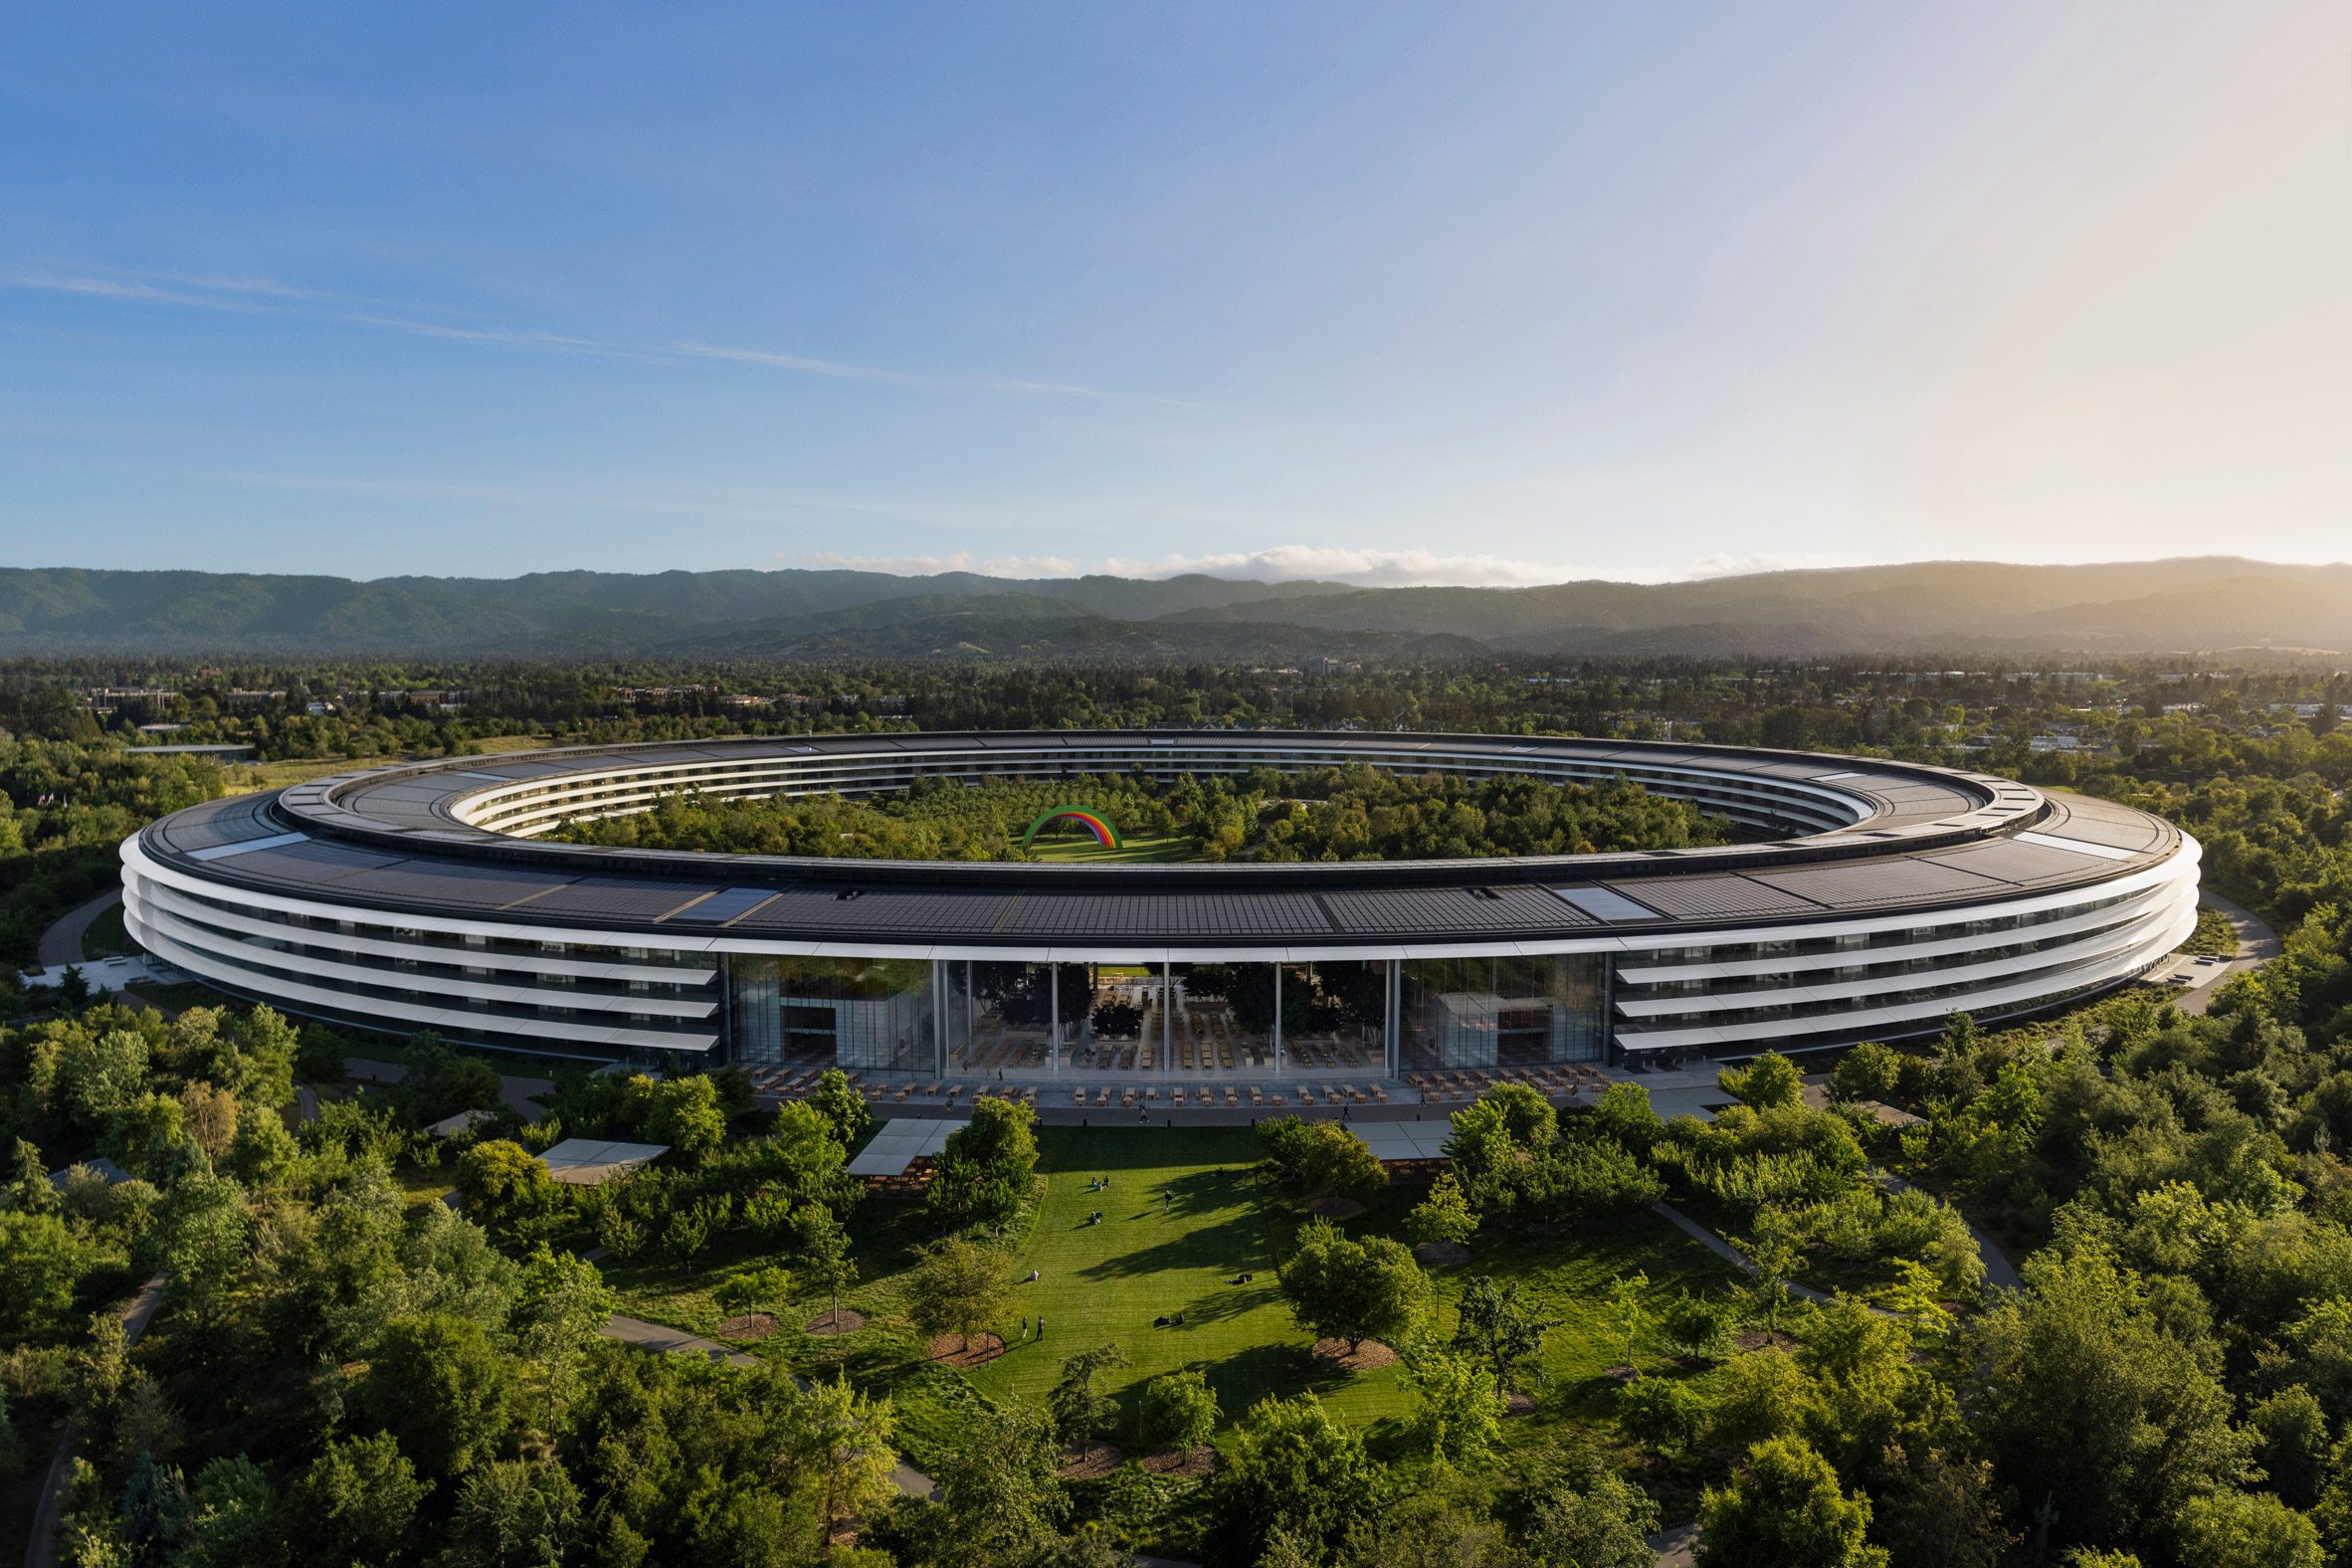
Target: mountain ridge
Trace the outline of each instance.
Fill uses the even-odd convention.
[[[788,659],[1293,657],[1436,658],[1506,652],[1565,657],[2009,652],[2191,653],[2207,649],[2352,650],[2352,564],[2288,565],[2222,556],[2045,566],[1967,560],[1780,571],[1655,585],[1589,579],[1529,587],[1359,587],[1327,581],[1261,582],[1193,574],[1158,580],[1103,575],[1014,580],[958,571],[917,577],[840,568],[627,574],[565,569],[502,579],[411,575],[363,581],[322,575],[0,567],[0,654],[351,653],[484,657],[687,654]]]

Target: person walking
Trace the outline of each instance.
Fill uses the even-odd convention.
[[[1025,1313],[1021,1318],[1020,1324],[1021,1328],[1021,1338],[1023,1342],[1028,1342],[1030,1331],[1029,1318]]]
[[[1036,1339],[1042,1343],[1046,1321],[1042,1314],[1037,1318],[1036,1333]]]

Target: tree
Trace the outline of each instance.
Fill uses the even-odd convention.
[[[710,1241],[726,1224],[730,1208],[729,1200],[722,1194],[702,1197],[673,1209],[664,1232],[665,1246],[682,1261],[689,1263],[703,1251]]]
[[[852,1257],[849,1234],[829,1208],[813,1203],[795,1215],[795,1230],[802,1259],[828,1287],[832,1305],[831,1324],[840,1327],[840,1293],[843,1288],[856,1282],[860,1274]]]
[[[807,1103],[823,1117],[837,1143],[846,1151],[854,1148],[866,1137],[874,1119],[866,1099],[838,1068],[830,1068],[821,1077],[817,1088],[807,1097]]]
[[[1335,1121],[1305,1121],[1292,1115],[1269,1119],[1258,1128],[1270,1172],[1284,1186],[1309,1198],[1368,1199],[1387,1186],[1386,1167],[1348,1127]]]
[[[1033,1127],[1034,1111],[1027,1103],[999,1097],[984,1097],[973,1101],[969,1123],[949,1136],[935,1164],[926,1202],[930,1212],[947,1224],[1000,1226],[1013,1220],[1034,1190],[1038,1152]]]
[[[1803,1085],[1801,1074],[1794,1064],[1777,1053],[1767,1052],[1753,1058],[1745,1068],[1724,1068],[1718,1072],[1718,1085],[1735,1098],[1757,1109],[1791,1106],[1800,1103]]]
[[[1795,1272],[1801,1256],[1797,1233],[1789,1215],[1776,1205],[1759,1206],[1743,1249],[1752,1266],[1758,1304],[1769,1330],[1777,1330],[1788,1296],[1787,1281]]]
[[[1404,1246],[1386,1237],[1351,1240],[1326,1221],[1313,1220],[1299,1230],[1293,1255],[1279,1267],[1280,1287],[1300,1325],[1320,1337],[1347,1339],[1352,1355],[1367,1338],[1399,1340],[1417,1317],[1423,1291],[1422,1274]]]
[[[389,1432],[331,1442],[294,1481],[289,1492],[287,1512],[294,1555],[298,1562],[319,1564],[400,1563],[408,1561],[411,1523],[428,1489]]]
[[[239,1106],[237,1126],[228,1150],[226,1167],[237,1179],[251,1187],[267,1186],[281,1179],[294,1164],[297,1148],[278,1111],[256,1100]]]
[[[971,1337],[1000,1313],[1009,1284],[1011,1262],[1000,1250],[961,1237],[950,1237],[921,1250],[908,1281],[909,1314],[918,1331],[934,1336],[950,1332],[958,1334],[960,1348],[968,1349]]]
[[[538,1233],[555,1211],[561,1193],[541,1160],[511,1140],[493,1139],[475,1144],[459,1158],[456,1185],[468,1217],[494,1235],[520,1241]]]
[[[1092,1442],[1114,1422],[1117,1412],[1116,1402],[1096,1386],[1101,1374],[1126,1365],[1126,1359],[1115,1343],[1105,1343],[1064,1359],[1061,1379],[1048,1394],[1048,1409],[1064,1442],[1075,1442],[1090,1458]]]
[[[85,1245],[66,1222],[56,1214],[0,1211],[0,1335],[21,1339],[51,1338],[63,1331],[72,1317],[76,1291],[91,1262]]]
[[[1477,1463],[1500,1446],[1504,1401],[1491,1372],[1474,1357],[1424,1344],[1406,1358],[1405,1380],[1416,1394],[1417,1406],[1407,1425],[1411,1440],[1431,1456],[1461,1468]]]
[[[1059,1480],[1059,1459],[1048,1424],[1035,1409],[1011,1405],[977,1409],[958,1422],[962,1440],[952,1446],[935,1477],[943,1488],[945,1505],[938,1517],[938,1540],[954,1546],[925,1555],[932,1561],[976,1565],[1044,1562],[1054,1547],[1071,1503]]]
[[[2322,1568],[2328,1559],[2312,1521],[2270,1493],[2223,1490],[2190,1499],[2174,1526],[2177,1558],[2183,1568]]]
[[[2067,1540],[2133,1539],[2177,1517],[2191,1499],[2237,1480],[2247,1472],[2253,1437],[2231,1429],[2231,1398],[2175,1324],[2158,1319],[2143,1282],[2093,1247],[2067,1254],[2051,1249],[2027,1262],[2024,1291],[2006,1292],[1973,1323],[1969,1347],[1973,1372],[1960,1394],[1998,1478],[2034,1506],[2048,1499]]]
[[[1848,1101],[1866,1100],[1884,1102],[1895,1094],[1899,1085],[1904,1058],[1890,1047],[1872,1042],[1863,1042],[1854,1047],[1842,1057],[1832,1073],[1831,1089],[1836,1098]]]
[[[1214,1433],[1221,1415],[1218,1398],[1204,1375],[1196,1369],[1166,1374],[1151,1380],[1143,1391],[1139,1425],[1145,1441],[1158,1447],[1188,1453],[1206,1444]]]
[[[643,1128],[648,1141],[667,1145],[687,1165],[697,1164],[725,1138],[726,1121],[716,1083],[706,1075],[699,1074],[662,1081],[653,1088]]]
[[[199,1471],[190,1493],[190,1516],[186,1539],[174,1561],[174,1568],[271,1568],[285,1559],[286,1541],[275,1512],[276,1498],[267,1474],[241,1455],[212,1461]]]
[[[1425,1199],[1407,1215],[1407,1232],[1420,1242],[1459,1245],[1467,1243],[1474,1233],[1478,1222],[1451,1170],[1438,1175]]]
[[[129,1544],[142,1556],[160,1556],[178,1545],[184,1537],[189,1524],[189,1499],[181,1470],[158,1464],[152,1452],[140,1450],[124,1484],[121,1511],[123,1530]]]
[[[470,1471],[459,1489],[446,1546],[436,1568],[557,1568],[582,1533],[580,1491],[559,1462],[551,1458],[535,1461],[491,1462]]]
[[[413,1455],[429,1476],[456,1476],[488,1459],[506,1434],[513,1397],[513,1364],[493,1347],[481,1324],[447,1314],[396,1318],[387,1327],[360,1388],[362,1410],[395,1438],[402,1453]]]
[[[737,1314],[780,1305],[791,1294],[792,1278],[787,1269],[771,1265],[728,1275],[712,1289],[712,1302],[723,1312]]]
[[[146,1040],[132,1030],[114,1029],[100,1033],[84,1031],[69,1037],[58,1050],[54,1092],[59,1110],[69,1125],[93,1134],[148,1087],[149,1050]]]
[[[1539,1357],[1544,1334],[1562,1322],[1542,1315],[1544,1303],[1517,1280],[1503,1281],[1487,1274],[1470,1279],[1461,1298],[1455,1343],[1469,1350],[1489,1373],[1499,1388],[1511,1388],[1521,1370]]]
[[[65,1007],[70,1011],[79,1012],[89,1005],[93,992],[87,976],[79,964],[70,964],[62,971],[57,988]]]
[[[1620,1424],[1629,1435],[1659,1452],[1675,1457],[1695,1449],[1707,1422],[1707,1405],[1704,1398],[1683,1381],[1656,1376],[1638,1376],[1618,1390],[1617,1403]]]
[[[614,1309],[615,1299],[597,1265],[566,1252],[556,1252],[539,1243],[523,1267],[511,1316],[519,1350],[540,1364],[547,1391],[546,1425],[552,1431],[558,1410],[570,1395],[580,1360],[599,1338]]]
[[[2248,1425],[2260,1436],[2256,1459],[2271,1486],[2289,1505],[2307,1509],[2317,1502],[2329,1469],[2330,1447],[2326,1416],[2317,1398],[2304,1385],[2292,1384],[2254,1406],[2248,1413]]]
[[[842,1520],[877,1511],[894,1496],[897,1456],[891,1444],[893,1420],[888,1399],[872,1400],[852,1389],[843,1376],[830,1383],[815,1382],[791,1404],[792,1464],[815,1491],[823,1537],[829,1541]]]
[[[192,1172],[174,1187],[162,1206],[160,1265],[169,1277],[168,1288],[174,1299],[194,1312],[199,1329],[210,1329],[219,1308],[244,1273],[251,1222],[241,1188],[230,1178]]]
[[[1589,1451],[1574,1455],[1551,1482],[1534,1495],[1525,1535],[1529,1558],[1550,1568],[1652,1568],[1658,1557],[1646,1539],[1660,1527],[1660,1509],[1646,1492]]]
[[[1733,1326],[1732,1315],[1724,1302],[1716,1298],[1686,1291],[1667,1307],[1661,1316],[1661,1326],[1666,1334],[1688,1358],[1701,1359],[1720,1355],[1728,1344]]]
[[[1795,1432],[1804,1416],[1811,1387],[1792,1356],[1780,1350],[1766,1349],[1736,1355],[1725,1365],[1715,1387],[1707,1441],[1712,1445],[1740,1450]]]
[[[1859,1495],[1847,1496],[1829,1463],[1800,1439],[1784,1437],[1756,1445],[1726,1487],[1704,1489],[1699,1511],[1698,1563],[1709,1568],[1886,1568],[1888,1554],[1863,1540],[1872,1516],[1868,1500]]]
[[[1611,1311],[1619,1333],[1623,1364],[1633,1366],[1641,1332],[1649,1316],[1644,1297],[1650,1286],[1646,1272],[1637,1271],[1632,1274],[1613,1277],[1609,1289]]]
[[[1320,1560],[1358,1520],[1371,1516],[1380,1498],[1380,1476],[1358,1438],[1333,1420],[1313,1396],[1263,1399],[1238,1423],[1219,1469],[1206,1487],[1212,1562],[1256,1563],[1279,1534],[1290,1537],[1303,1548],[1308,1561]]]
[[[1880,1485],[1875,1512],[1875,1534],[1894,1562],[1914,1568],[1998,1568],[2016,1543],[2016,1536],[2004,1526],[1989,1465],[1930,1449],[1913,1453],[1896,1444],[1884,1457],[1892,1471]]]
[[[184,1130],[216,1165],[226,1159],[237,1131],[241,1109],[236,1095],[202,1080],[190,1080],[180,1094]]]

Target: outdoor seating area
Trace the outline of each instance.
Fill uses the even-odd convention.
[[[1404,1082],[1418,1091],[1422,1101],[1436,1103],[1472,1101],[1489,1088],[1506,1083],[1518,1083],[1535,1089],[1549,1099],[1575,1099],[1588,1091],[1596,1096],[1608,1088],[1611,1080],[1596,1065],[1576,1063],[1526,1068],[1416,1072],[1404,1074]]]

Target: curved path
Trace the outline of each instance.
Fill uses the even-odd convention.
[[[705,1338],[654,1322],[615,1313],[601,1330],[604,1336],[624,1345],[651,1352],[691,1355],[698,1359],[720,1362],[750,1370],[762,1364],[753,1356]],[[902,1461],[895,1468],[893,1480],[901,1494],[927,1499],[934,1497],[938,1489],[934,1481]],[[805,1392],[809,1381],[795,1373],[794,1380]]]
[[[63,1428],[36,1509],[26,1555],[27,1568],[55,1568],[57,1533],[80,1434],[70,1417]],[[122,1312],[125,1350],[136,1344],[161,1304],[165,1278],[159,1274],[145,1281]]]
[[[2270,962],[2280,954],[2281,946],[2277,932],[2259,916],[2211,890],[2200,888],[2199,903],[2223,914],[2232,924],[2239,943],[2237,954],[2201,985],[2177,999],[2184,1011],[2200,1014],[2207,1012],[2228,980]]]
[[[120,903],[122,896],[120,887],[116,886],[61,916],[45,930],[38,944],[39,963],[45,968],[84,963],[83,938],[90,925],[107,910]]]

